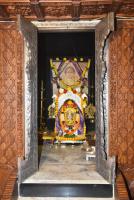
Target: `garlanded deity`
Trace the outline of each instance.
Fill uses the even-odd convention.
[[[76,142],[81,142],[86,139],[85,138],[86,129],[85,120],[85,112],[88,102],[88,70],[90,66],[90,60],[85,61],[84,62],[82,58],[79,62],[76,58],[73,60],[69,60],[65,59],[61,60],[57,59],[58,60],[50,60],[50,63],[52,70],[53,96],[53,101],[52,105],[50,105],[48,109],[49,111],[49,117],[54,118],[55,118],[55,127],[56,139],[61,142],[67,142],[67,143],[71,142],[75,143]]]

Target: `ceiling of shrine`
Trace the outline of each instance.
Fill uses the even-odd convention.
[[[98,0],[100,1],[94,0],[4,0],[0,0],[0,20],[15,20],[17,15],[19,14],[30,20],[41,20],[39,21],[48,20],[77,20],[81,19],[83,20],[100,18],[102,17],[107,13],[111,11],[115,12],[117,16],[122,17],[134,17],[134,0]]]

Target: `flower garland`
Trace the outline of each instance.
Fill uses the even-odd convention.
[[[91,61],[89,58],[87,65],[84,70],[82,74],[82,78],[84,78],[87,71],[90,67]]]
[[[68,138],[60,136],[56,136],[56,139],[59,141],[78,141],[85,140],[86,136],[85,138],[85,135],[81,136],[72,137]]]

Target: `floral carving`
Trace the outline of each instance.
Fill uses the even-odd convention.
[[[112,35],[109,42],[109,62],[110,86],[109,90],[110,90],[110,143],[110,151],[111,155],[118,155],[118,163],[124,166],[131,165],[133,164],[134,156],[134,116],[134,88],[134,58],[133,60],[134,54],[134,42],[133,38],[134,32],[134,25],[132,26],[131,20],[126,22],[119,22],[117,31],[114,33]]]
[[[70,10],[71,6],[64,6],[60,5],[56,7],[52,6],[51,7],[49,6],[45,6],[45,7],[44,11],[46,16],[54,16],[58,17],[63,16],[71,15],[71,11]]]

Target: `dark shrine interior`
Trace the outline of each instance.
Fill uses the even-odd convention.
[[[41,110],[41,81],[43,80],[44,85],[43,96],[44,94],[43,107],[43,121],[44,125],[47,129],[48,130],[54,130],[54,120],[48,118],[48,107],[52,102],[52,92],[51,75],[50,62],[50,58],[57,58],[63,59],[64,57],[69,58],[87,58],[91,59],[91,64],[89,69],[88,88],[89,88],[88,93],[88,99],[89,103],[93,103],[95,106],[95,34],[94,30],[89,32],[45,32],[39,32],[38,35],[38,125],[40,130],[40,126],[41,120],[40,122]],[[86,120],[87,131],[94,131],[95,127],[95,123],[90,123],[90,121]]]

